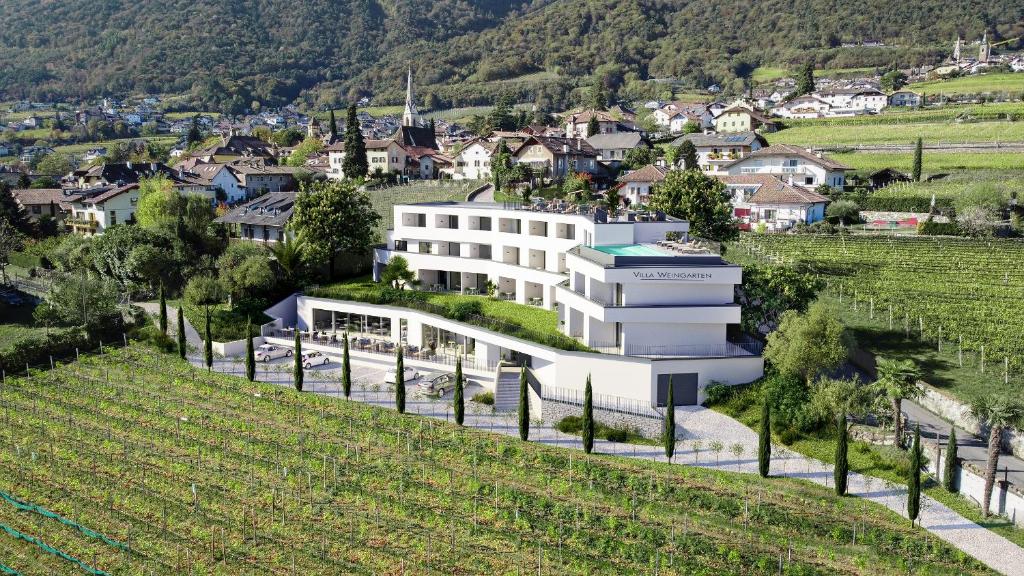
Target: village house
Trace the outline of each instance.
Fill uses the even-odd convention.
[[[571,173],[581,173],[597,174],[599,170],[597,159],[597,152],[591,145],[581,138],[564,138],[531,136],[513,152],[513,161],[530,166],[535,177],[561,180]]]
[[[843,116],[867,113],[876,113],[888,106],[888,97],[879,90],[866,88],[852,87],[854,88],[839,88],[816,92],[812,95],[830,105],[828,116]]]
[[[700,130],[711,128],[714,123],[714,115],[707,104],[681,102],[677,101],[668,103],[653,112],[652,116],[656,124],[664,128],[669,132],[674,133],[683,132],[688,122]]]
[[[231,238],[241,239],[270,244],[284,241],[291,238],[291,233],[286,228],[294,209],[296,192],[270,192],[237,207],[215,220],[215,222],[226,224]]]
[[[753,174],[765,174],[775,176],[805,189],[814,189],[824,184],[841,191],[845,185],[845,174],[852,169],[826,156],[795,145],[776,144],[752,152],[746,156],[722,166],[721,170],[728,175],[735,176]]]
[[[613,133],[596,134],[586,139],[587,143],[598,152],[598,160],[618,167],[629,151],[643,146],[650,147],[640,132],[617,132]]]
[[[736,104],[722,111],[714,120],[714,124],[716,132],[744,132],[758,130],[766,132],[774,132],[776,128],[775,121],[744,105]]]
[[[466,144],[455,157],[452,172],[453,179],[460,180],[482,180],[491,178],[491,161],[500,143],[477,139]]]
[[[907,90],[894,92],[888,96],[888,100],[889,106],[900,107],[919,107],[922,103],[922,99],[921,95],[915,92]]]
[[[181,168],[172,168],[157,162],[125,162],[121,163],[105,163],[72,173],[79,189],[86,190],[101,187],[116,187],[138,183],[143,179],[162,175],[170,181],[174,190],[184,194],[199,194],[207,197],[212,201],[215,196],[213,187],[198,176]]]
[[[634,207],[648,203],[654,187],[665,179],[668,168],[663,166],[647,165],[637,170],[629,172],[619,177],[617,181],[620,185],[618,193],[630,206]]]
[[[742,132],[721,134],[715,133],[693,133],[680,136],[671,142],[672,147],[677,147],[686,141],[692,142],[697,152],[698,164],[703,171],[712,174],[723,173],[721,167],[733,161],[746,156],[753,152],[769,145],[764,137],[753,131]]]
[[[36,222],[45,216],[61,221],[71,209],[70,198],[61,188],[50,188],[46,189],[12,189],[12,194],[17,204],[21,206],[30,220]]]
[[[602,134],[607,134],[628,131],[632,129],[610,113],[603,111],[590,110],[579,113],[574,113],[567,116],[565,127],[565,138],[586,138],[588,135],[588,125],[592,117],[597,117],[598,128],[597,133]]]
[[[296,187],[296,175],[303,169],[285,166],[267,165],[259,161],[242,161],[226,164],[197,164],[191,170],[212,189],[223,193],[223,200],[233,204],[269,192],[293,191]]]
[[[765,174],[746,174],[718,177],[726,186],[727,190],[731,195],[734,213],[742,230],[752,230],[763,224],[767,231],[786,231],[799,223],[810,224],[824,219],[825,207],[830,199],[815,192],[791,185],[773,176]]]
[[[812,95],[804,95],[792,99],[783,103],[772,110],[773,114],[780,117],[797,119],[802,118],[819,118],[827,116],[832,106],[827,102]]]
[[[73,232],[89,236],[102,234],[106,229],[114,225],[134,222],[134,216],[139,196],[139,183],[132,183],[125,185],[107,187],[95,194],[85,194],[70,198],[71,212],[70,218],[65,221]]]
[[[204,162],[210,163],[217,162],[222,163],[245,158],[260,158],[270,162],[276,162],[278,155],[278,151],[276,146],[252,136],[243,136],[235,134],[232,128],[227,137],[221,138],[223,142],[195,152],[190,155]]]

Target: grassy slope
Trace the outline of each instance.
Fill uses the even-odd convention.
[[[817,147],[866,145],[873,144],[912,144],[919,136],[927,143],[1006,142],[1018,142],[1024,140],[1024,123],[1002,121],[961,124],[948,122],[878,125],[797,125],[767,136],[771,144],[782,143]]]
[[[468,193],[483,183],[476,181],[433,181],[431,182],[415,182],[409,185],[379,189],[374,189],[369,191],[370,200],[376,212],[382,216],[378,231],[383,241],[385,231],[393,227],[394,205],[399,204],[439,201],[464,201]]]
[[[919,197],[930,198],[933,194],[938,198],[953,198],[966,192],[978,189],[989,189],[998,190],[1008,200],[1013,192],[1024,196],[1024,169],[1017,170],[978,170],[962,171],[951,174],[946,177],[928,182],[894,184],[874,192],[874,195],[885,197]],[[925,175],[934,171],[926,168]]]
[[[1012,92],[1019,93],[1024,92],[1024,75],[1017,73],[992,73],[986,74],[966,76],[947,80],[937,80],[921,82],[908,85],[906,89],[925,94],[966,94],[990,92]]]
[[[20,457],[6,435],[0,437],[0,488],[124,542],[131,527],[132,556],[44,518],[0,505],[0,522],[25,531],[105,570],[129,575],[156,572],[237,574],[252,573],[251,561],[266,572],[313,574],[426,572],[512,574],[540,560],[544,574],[650,574],[654,562],[663,574],[773,573],[781,551],[793,548],[785,570],[793,574],[904,574],[912,557],[914,574],[992,573],[884,508],[831,494],[827,489],[796,480],[773,479],[607,457],[594,457],[408,416],[354,402],[344,402],[196,370],[174,357],[134,348],[129,359],[119,350],[61,369],[58,391],[48,378],[11,380],[4,397],[14,408],[6,429],[16,436],[20,451],[32,449],[38,457]],[[7,561],[24,570],[22,555],[40,559],[33,567],[57,574],[69,564],[39,554],[31,544],[6,538]],[[851,544],[851,525],[858,526],[857,545]]]
[[[1024,155],[1019,152],[992,152],[970,153],[947,152],[928,150],[923,153],[922,172],[926,175],[956,171],[1012,170],[1018,172],[1018,177],[1024,177]],[[910,174],[913,163],[913,152],[845,152],[828,154],[833,158],[857,170],[872,172],[889,166]]]

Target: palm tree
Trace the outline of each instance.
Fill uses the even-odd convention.
[[[1002,433],[1006,427],[1020,424],[1024,418],[1024,405],[1017,401],[998,394],[979,397],[972,401],[971,410],[973,415],[989,426],[988,453],[982,506],[985,517],[991,514],[989,510],[1001,446]]]
[[[912,360],[894,360],[879,358],[877,365],[878,378],[875,384],[878,391],[886,396],[891,403],[894,420],[895,445],[899,446],[902,439],[903,426],[901,406],[904,399],[913,399],[921,394],[916,384],[920,376],[920,370]]]
[[[285,241],[272,244],[271,251],[277,261],[287,283],[293,285],[299,278],[301,274],[302,260],[302,255],[305,243],[301,238],[288,239],[286,235]]]

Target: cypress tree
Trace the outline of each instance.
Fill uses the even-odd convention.
[[[350,398],[351,392],[351,373],[349,355],[349,346],[348,335],[345,331],[344,336],[342,364],[342,382],[343,392],[346,398]]]
[[[362,135],[360,124],[357,117],[355,104],[350,104],[347,110],[345,132],[345,155],[342,168],[345,177],[350,179],[363,178],[367,175],[369,169],[365,142]]]
[[[335,114],[333,107],[330,111],[329,128],[331,137],[337,136],[337,126]]]
[[[396,408],[399,413],[404,414],[405,410],[405,397],[404,368],[404,361],[401,347],[398,347],[396,355],[396,375],[395,382]]]
[[[848,429],[845,414],[840,414],[837,419],[837,439],[834,472],[834,487],[836,494],[841,496],[845,495],[847,490],[848,470]]]
[[[187,350],[187,346],[183,310],[183,308],[180,304],[177,310],[177,335],[178,351],[179,355],[182,359],[186,359]]]
[[[770,417],[770,405],[766,398],[763,402],[759,439],[758,463],[760,476],[764,478],[768,477],[770,472],[771,442]]]
[[[204,361],[208,370],[212,370],[213,358],[211,327],[211,322],[209,308],[207,305],[205,315],[205,320]]]
[[[955,478],[955,472],[957,464],[957,447],[955,431],[955,427],[951,426],[946,452],[944,465],[943,478],[943,486],[949,492],[956,493]]]
[[[193,115],[191,125],[187,134],[186,141],[187,147],[192,148],[192,147],[202,142],[202,135],[199,128],[198,115]]]
[[[595,135],[599,133],[599,123],[595,112],[588,121],[587,125],[586,134],[588,138]]]
[[[246,346],[245,369],[247,380],[251,382],[255,380],[256,365],[255,363],[254,346],[251,319],[247,322],[246,331]]]
[[[454,415],[457,424],[461,426],[464,421],[464,389],[462,368],[461,357],[457,359],[455,375],[455,387],[453,401]]]
[[[922,173],[923,149],[922,139],[919,137],[916,142],[914,152],[912,172],[912,177],[913,181],[918,182],[921,180]]]
[[[161,283],[159,289],[159,325],[161,332],[165,335],[167,334],[168,326],[168,321],[166,299],[165,289],[163,283]]]
[[[670,374],[668,381],[668,387],[666,407],[666,412],[664,422],[664,443],[665,455],[670,463],[674,455],[676,441],[675,428],[674,388]]]
[[[583,419],[582,438],[585,452],[589,454],[592,452],[594,444],[594,427],[593,410],[591,376],[588,374],[585,387],[585,394],[583,412]]]
[[[918,423],[916,428],[912,448],[910,467],[910,477],[908,483],[908,493],[907,510],[908,516],[912,523],[918,518],[920,507],[921,466],[920,427]]]
[[[529,427],[530,421],[528,387],[527,377],[525,367],[526,366],[522,366],[520,376],[520,393],[518,417],[519,417],[519,435],[522,441],[528,441],[529,435]]]
[[[295,332],[294,353],[293,376],[295,389],[299,391],[303,391],[303,382],[304,374],[303,370],[300,331],[297,328]]]

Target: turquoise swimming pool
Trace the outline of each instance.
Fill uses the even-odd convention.
[[[615,256],[666,256],[665,252],[659,250],[651,246],[643,244],[621,244],[617,245],[608,245],[594,246],[593,249]]]

